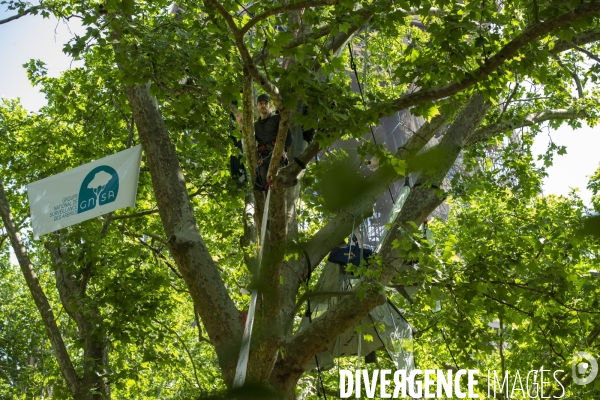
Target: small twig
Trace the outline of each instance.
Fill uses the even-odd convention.
[[[202,330],[201,327],[199,314],[194,304],[194,316],[198,331],[198,337],[199,341],[209,343],[207,344],[213,345],[211,341],[202,334]]]
[[[129,148],[131,147],[133,143],[134,131],[135,123],[134,119],[133,114],[132,114],[130,122],[127,122],[129,130],[129,134],[126,147]]]
[[[596,61],[596,62],[600,62],[600,58],[589,51],[585,49],[578,46],[575,46],[574,48],[579,51],[585,54],[590,58]]]
[[[234,1],[252,18],[254,17],[254,13],[250,12],[244,5],[237,0]],[[242,15],[240,14],[242,13],[238,13],[238,16]],[[255,4],[250,4],[253,5]]]
[[[496,281],[489,281],[489,283],[494,284],[506,285],[534,292],[535,293],[547,296],[553,300],[560,305],[571,311],[593,314],[600,314],[600,311],[595,311],[588,309],[582,309],[569,306],[564,302],[556,298],[556,294],[552,292],[548,292],[531,287],[514,282]]]
[[[169,244],[168,243],[167,240],[159,235],[152,233],[147,232],[143,232],[143,234],[165,245]]]
[[[112,219],[115,220],[127,219],[140,217],[157,213],[160,211],[157,209],[153,209],[151,210],[147,210],[136,213],[123,215],[113,216]]]
[[[581,82],[576,72],[577,71],[572,71],[562,63],[561,59],[557,56],[555,55],[552,57],[556,60],[560,67],[567,71],[570,74],[574,81],[575,81],[578,93],[578,96],[581,100],[584,96],[583,87]]]
[[[516,81],[515,86],[509,95],[506,99],[505,103],[504,103],[502,111],[498,119],[506,112],[510,103],[516,94],[517,91],[519,87],[519,82],[517,82]]]
[[[501,304],[509,307],[519,312],[528,316],[531,316],[532,313],[523,310],[503,300],[497,299],[484,293],[482,293],[483,296],[488,298]]]
[[[539,324],[538,327],[540,330],[546,341],[547,341],[552,352],[566,362],[567,361],[563,354],[556,351],[551,340],[546,334],[546,333]]]
[[[456,306],[458,311],[466,318],[467,318],[467,316],[462,309],[458,303],[457,298],[451,286],[450,285],[446,285],[446,287],[450,292],[452,296],[454,302]]]
[[[0,20],[0,25],[7,23],[14,20],[18,19],[31,13],[36,11],[42,6],[33,6],[17,14],[2,20]]]
[[[152,318],[152,322],[153,321],[168,331],[174,334],[181,343],[187,353],[194,370],[194,375],[198,388],[202,387],[200,384],[198,377],[197,370],[194,360],[188,347],[176,331],[171,328],[168,327],[161,322],[154,318]]]
[[[197,86],[186,84],[182,85],[179,89],[175,89],[171,88],[163,83],[153,74],[153,82],[161,89],[167,93],[172,95],[177,96],[187,93],[194,94],[199,94],[206,97],[212,96],[214,94],[210,90],[202,88]],[[232,104],[222,102],[219,94],[216,94],[216,98],[221,104],[224,109],[229,111],[236,115],[240,114],[240,111]]]
[[[110,101],[113,99],[111,98],[109,98],[103,103],[94,108],[91,113],[84,117],[83,119],[84,121],[88,121],[93,117],[96,112],[104,106]]]
[[[143,240],[137,235],[133,233],[128,231],[127,228],[122,225],[119,225],[119,228],[124,234],[137,240],[139,243],[148,248],[161,258],[165,263],[178,278],[183,279],[181,275],[177,270],[166,258],[161,251],[150,245]],[[166,240],[157,235],[153,234],[144,233],[144,235],[151,237],[154,239],[159,241],[164,244],[167,244]]]

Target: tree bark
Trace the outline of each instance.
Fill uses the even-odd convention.
[[[210,338],[216,349],[225,382],[230,386],[233,381],[242,332],[241,317],[235,305],[229,296],[216,266],[201,237],[188,195],[183,174],[172,142],[156,100],[149,92],[149,84],[143,86],[135,85],[125,89],[146,157],[161,218],[170,251],[185,282]]]
[[[80,337],[84,344],[83,376],[81,380],[81,389],[89,394],[87,398],[97,400],[110,398],[110,386],[102,377],[106,375],[107,363],[107,352],[105,334],[103,328],[103,321],[98,308],[85,294],[86,284],[82,271],[78,271],[73,263],[65,262],[60,250],[47,241],[45,245],[50,255],[55,268],[56,286],[58,290],[62,305],[67,313],[76,323]],[[91,264],[85,266],[84,271],[92,268]]]

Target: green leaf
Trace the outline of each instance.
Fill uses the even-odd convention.
[[[130,14],[134,14],[135,12],[135,0],[121,0],[120,7],[125,13]]]

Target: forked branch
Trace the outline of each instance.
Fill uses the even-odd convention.
[[[253,27],[258,23],[266,19],[271,16],[280,14],[285,12],[321,6],[333,5],[337,4],[340,0],[306,0],[301,2],[292,4],[287,4],[275,7],[260,14],[251,19],[249,22],[240,29],[243,36]]]

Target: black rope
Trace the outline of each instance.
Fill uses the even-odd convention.
[[[312,274],[312,267],[308,253],[305,248],[303,251],[307,262],[308,268],[308,274],[306,282],[306,290],[309,291],[309,284]],[[328,400],[326,395],[319,364],[318,359],[318,355],[315,355],[315,359],[317,370],[318,377],[321,387],[323,394],[325,400]],[[310,324],[312,323],[312,314],[310,304],[310,296],[307,300],[307,307],[306,311],[305,316],[307,316]]]
[[[439,186],[434,184],[430,184],[428,187],[435,189],[440,189],[440,187]],[[413,188],[415,188],[423,185],[423,182],[418,182],[413,185]]]
[[[293,159],[302,169],[302,170],[306,169],[307,165],[303,162],[297,157],[294,157]]]
[[[350,65],[355,74],[359,90],[362,100],[363,104],[363,108],[364,108],[365,102],[364,94],[363,92],[361,83],[358,75],[357,68],[356,64],[354,60],[353,53],[351,46],[351,44],[349,41],[348,46],[350,57]],[[369,124],[370,131],[371,131],[374,143],[377,145],[377,143],[372,126],[373,125]]]
[[[446,347],[450,354],[454,363],[456,368],[459,369],[461,368],[459,368],[453,353],[449,345],[445,334],[444,333],[443,329],[440,328],[439,330],[442,334]]]
[[[357,69],[356,62],[355,64],[351,42],[348,43],[348,48],[350,56],[350,65],[355,75],[360,94],[362,99],[363,105],[363,110],[365,107],[365,99]],[[372,136],[374,144],[377,145],[376,137],[375,137],[373,128],[371,124],[369,126]],[[395,202],[394,197],[390,187],[388,189],[393,205]]]

